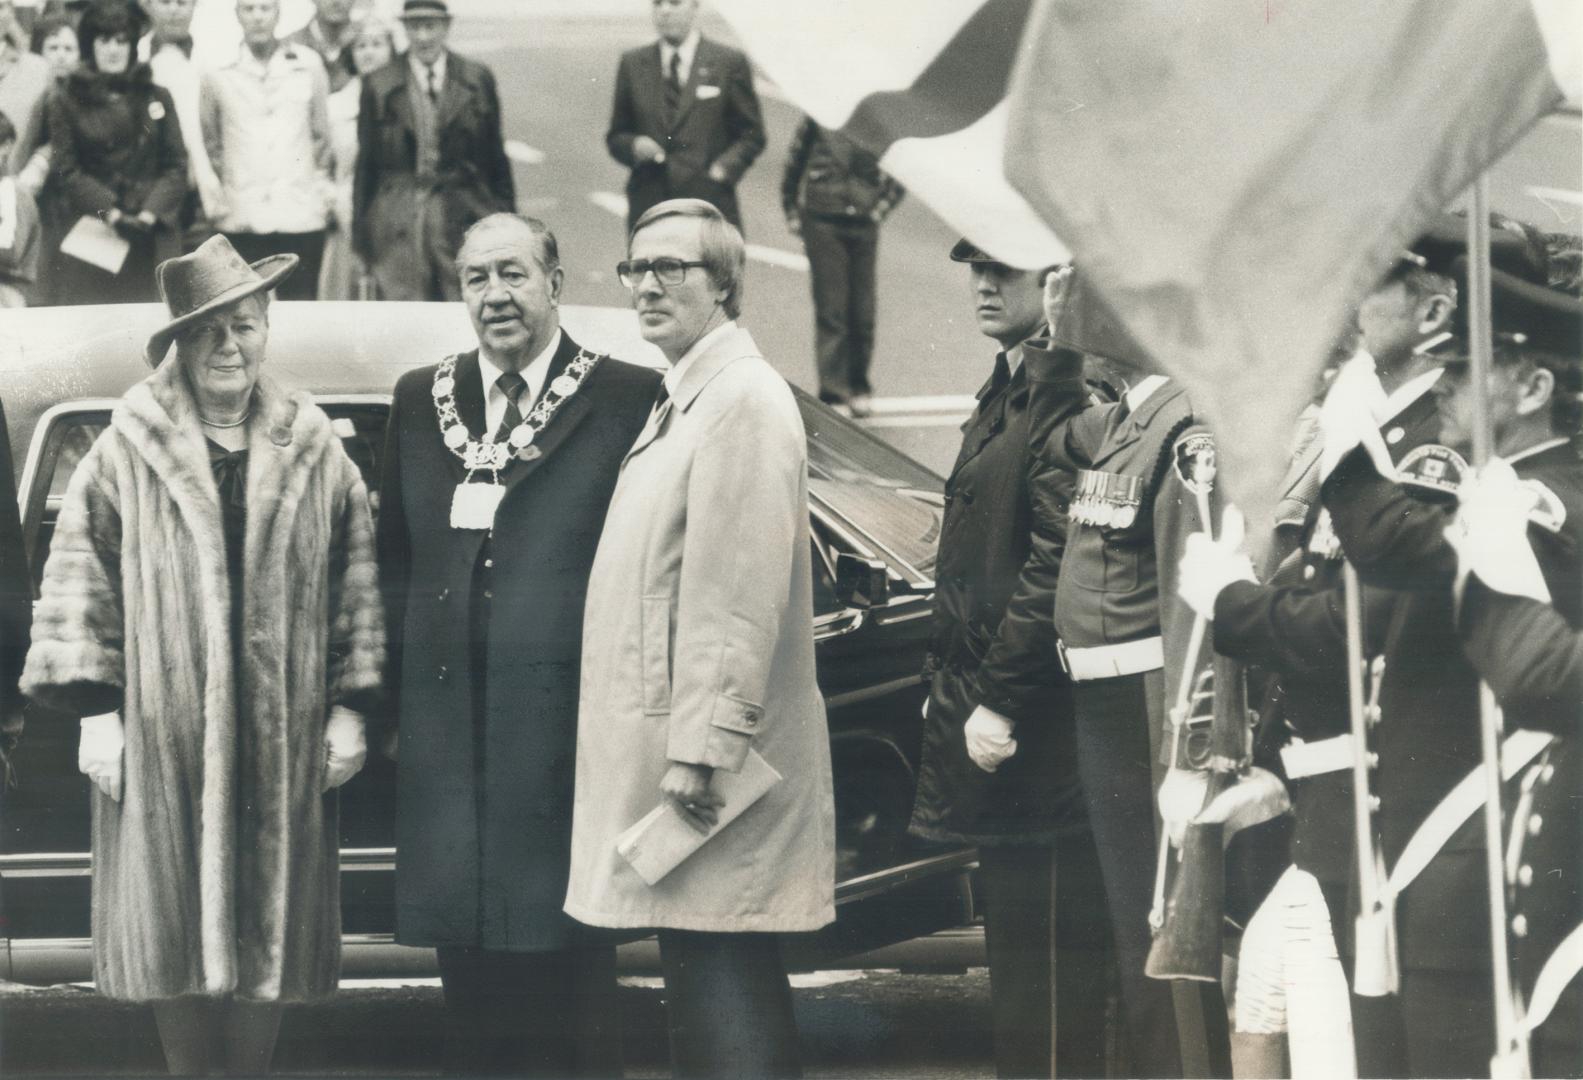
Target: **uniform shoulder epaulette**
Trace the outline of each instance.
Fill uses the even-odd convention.
[[[1522,481],[1522,486],[1534,494],[1535,502],[1528,512],[1528,522],[1549,532],[1559,534],[1567,521],[1567,508],[1558,495],[1540,480],[1531,478]]]

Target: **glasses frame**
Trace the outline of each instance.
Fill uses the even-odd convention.
[[[708,263],[701,260],[685,260],[668,257],[661,257],[657,259],[623,260],[616,264],[616,272],[623,285],[630,289],[638,288],[645,276],[652,272],[660,286],[671,287],[683,284],[688,269],[707,267]],[[660,264],[665,264],[663,274]],[[667,275],[675,275],[671,280]]]

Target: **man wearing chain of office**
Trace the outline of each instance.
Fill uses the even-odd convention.
[[[568,877],[583,613],[589,571],[622,459],[647,419],[659,381],[658,373],[586,351],[559,327],[559,302],[563,279],[555,237],[541,221],[499,212],[469,229],[457,257],[460,288],[478,338],[478,348],[403,375],[396,386],[385,445],[378,537],[388,617],[390,709],[398,751],[396,910],[398,943],[437,949],[457,1072],[558,1076],[619,1074],[619,1036],[598,1026],[614,1018],[614,950],[561,912]]]

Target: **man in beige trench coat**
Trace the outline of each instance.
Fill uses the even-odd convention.
[[[643,335],[662,350],[671,364],[654,410],[623,464],[591,573],[584,626],[572,856],[566,913],[591,926],[657,929],[666,983],[674,1074],[678,1076],[784,1076],[800,1074],[791,996],[775,934],[816,929],[834,919],[834,814],[826,717],[815,679],[805,435],[792,393],[737,324],[744,259],[741,233],[702,200],[668,200],[637,220],[619,274],[632,291]],[[701,831],[734,809],[724,805],[715,773],[740,771],[751,752],[759,754],[783,779],[657,883],[650,887],[617,852],[617,837],[666,799]]]

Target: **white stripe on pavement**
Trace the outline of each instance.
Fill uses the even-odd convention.
[[[855,421],[862,426],[871,429],[886,428],[908,428],[959,427],[966,418],[966,414],[954,415],[932,414],[909,414],[890,416],[873,416]]]
[[[507,139],[504,145],[506,155],[512,160],[519,163],[529,165],[538,165],[543,163],[546,156],[544,152],[519,140]]]
[[[975,407],[977,399],[970,395],[920,395],[916,396],[878,397],[870,399],[874,413],[885,415],[900,413],[944,413],[967,414]]]
[[[805,255],[763,245],[748,243],[746,247],[746,258],[769,265],[804,273],[808,272],[809,264]],[[624,219],[627,212],[627,199],[618,193],[598,191],[588,193],[588,200],[599,208]]]

